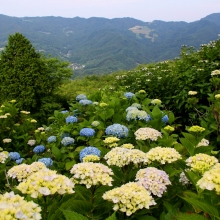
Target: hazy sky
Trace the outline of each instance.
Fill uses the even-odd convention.
[[[220,0],[0,0],[0,14],[18,17],[22,17],[49,16],[74,17],[78,16],[83,18],[96,17],[115,18],[130,17],[149,22],[154,20],[173,21],[183,21],[190,22],[198,20],[210,14],[220,12]]]

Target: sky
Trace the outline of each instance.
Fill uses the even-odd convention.
[[[57,16],[69,18],[77,17],[88,18],[92,17],[117,18],[129,17],[148,22],[155,20],[170,21],[178,21],[193,22],[213,13],[220,13],[220,0],[0,0],[0,14],[17,17]]]

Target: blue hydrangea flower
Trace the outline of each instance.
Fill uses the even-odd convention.
[[[41,153],[45,151],[45,147],[43,145],[40,145],[36,146],[33,150],[33,152],[39,154],[37,153]]]
[[[72,144],[76,141],[72,138],[70,137],[65,137],[61,140],[61,144],[65,146],[67,146]]]
[[[119,124],[114,124],[109,126],[108,126],[105,131],[106,135],[111,135],[119,138],[123,138],[128,136],[128,128],[126,126]]]
[[[94,136],[95,132],[95,130],[91,128],[84,128],[80,130],[80,136],[90,137]]]
[[[90,100],[81,100],[80,99],[79,104],[84,105],[91,105],[93,102]]]
[[[48,142],[49,143],[56,142],[56,136],[51,136],[50,137],[49,136],[47,140]]]
[[[77,101],[84,100],[88,99],[87,98],[86,95],[82,94],[79,94],[76,98]]]
[[[82,162],[84,157],[88,155],[98,155],[96,156],[100,157],[100,152],[101,154],[100,150],[92,146],[88,146],[90,147],[87,147],[80,151],[80,161]]]
[[[124,96],[128,99],[131,99],[134,95],[135,97],[135,94],[131,92],[127,92],[123,94],[125,95]]]
[[[15,161],[18,165],[21,164],[24,159],[25,158],[21,158],[19,159],[18,159]]]
[[[64,110],[62,111],[60,112],[64,114],[69,112],[67,111],[69,110]]]
[[[162,122],[166,124],[169,120],[168,116],[167,115],[163,116],[162,121]]]
[[[9,156],[11,160],[16,160],[20,159],[20,154],[17,152],[11,152],[10,151]]]
[[[49,167],[53,165],[53,162],[51,158],[42,158],[37,161],[39,162],[44,163],[46,167]]]
[[[66,123],[74,123],[78,121],[78,119],[74,116],[68,116],[66,119]]]

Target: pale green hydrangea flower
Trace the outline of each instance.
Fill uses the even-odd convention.
[[[147,127],[145,128],[140,128],[134,133],[136,137],[136,140],[145,140],[150,139],[152,141],[157,141],[159,137],[160,139],[162,136],[161,132],[158,131],[158,130],[151,128]]]
[[[205,128],[195,125],[196,126],[191,126],[188,130],[189,132],[200,133],[206,130],[205,129]]]

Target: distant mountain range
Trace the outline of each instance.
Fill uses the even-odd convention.
[[[125,70],[133,68],[139,64],[156,62],[169,59],[173,59],[179,56],[181,45],[194,46],[197,50],[200,45],[208,43],[219,38],[220,30],[220,13],[214,13],[194,22],[168,22],[157,20],[150,22],[145,22],[131,18],[120,18],[110,19],[94,17],[88,19],[77,17],[73,18],[53,17],[22,17],[22,18],[0,15],[0,51],[7,43],[8,35],[16,32],[20,32],[29,39],[35,48],[43,53],[58,57],[60,59],[70,61],[76,75],[98,74],[107,73],[119,70]]]

